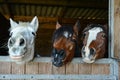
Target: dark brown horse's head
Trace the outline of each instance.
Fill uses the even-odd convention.
[[[107,48],[106,50],[107,46],[107,30],[106,32],[107,27],[106,29],[107,26],[104,26],[96,24],[92,24],[88,26],[83,30],[83,46],[81,51],[82,55],[83,61],[87,63],[93,63],[96,59],[103,58],[104,57],[106,52],[107,52]]]
[[[78,35],[79,25],[80,25],[78,20],[75,25],[73,27],[71,26],[64,26],[60,25],[57,21],[56,28],[56,29],[53,35],[53,44],[52,59],[52,64],[58,67],[62,66],[63,64],[67,64],[66,63],[71,61],[74,56],[76,47],[77,43],[76,45]]]

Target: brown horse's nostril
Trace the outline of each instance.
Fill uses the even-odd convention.
[[[25,42],[26,41],[22,38],[21,40],[20,38],[20,46],[23,46]]]
[[[90,54],[93,55],[95,54],[95,50],[92,48],[90,48]]]
[[[81,51],[82,55],[85,56],[85,47],[83,47]]]

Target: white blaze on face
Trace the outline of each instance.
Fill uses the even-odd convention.
[[[67,38],[68,38],[69,33],[66,31],[65,31],[63,35]]]
[[[87,58],[90,54],[90,50],[89,47],[90,43],[94,40],[96,40],[97,34],[102,31],[103,31],[102,28],[96,27],[92,29],[91,29],[87,32],[89,32],[89,35],[87,41],[87,45],[85,47],[85,51],[86,51],[85,55]]]

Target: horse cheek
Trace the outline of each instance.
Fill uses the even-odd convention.
[[[66,63],[71,61],[73,59],[75,51],[75,48],[73,48],[73,49],[69,51],[70,50],[66,50],[66,58],[64,60],[65,65]]]

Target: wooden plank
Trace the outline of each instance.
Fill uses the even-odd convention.
[[[49,24],[47,25],[52,24],[54,24],[55,26],[56,23],[59,19],[59,18],[55,17],[44,17],[38,16],[39,23],[42,24]],[[101,24],[105,24],[109,21],[106,19],[79,19],[82,24],[86,24],[86,25],[90,23],[97,23]],[[75,24],[75,23],[77,20],[77,18],[72,19],[74,18],[61,18],[60,19],[60,23],[65,24]],[[14,20],[17,21],[31,21],[32,20],[34,16],[14,16]],[[8,19],[11,17],[8,15],[3,15]]]
[[[48,74],[49,75],[50,74],[51,76],[52,72],[52,63],[48,62],[39,62],[39,74],[43,75],[44,73],[45,75]],[[37,79],[40,80],[45,80],[43,79]],[[49,80],[50,80],[50,79],[49,78]]]
[[[92,70],[92,64],[82,63],[83,64],[79,64],[79,74],[81,74],[86,75],[84,74],[88,75],[86,74],[91,74]]]
[[[17,64],[13,62],[12,64],[11,62],[12,66],[11,70],[12,68],[11,73],[14,74],[24,74],[25,70],[25,65],[23,64]],[[23,79],[15,79],[18,80],[25,80]]]
[[[119,33],[120,29],[120,0],[114,0],[114,55],[115,57],[120,59],[120,55],[119,57],[120,53],[120,37]]]
[[[44,0],[46,1],[42,0],[38,1],[39,0],[19,0],[21,1],[15,0],[11,0],[9,1],[10,0],[6,1],[6,2],[14,4],[33,4],[38,5],[36,4],[41,5],[52,6],[56,6],[69,7],[80,7],[84,8],[82,7],[87,8],[94,8],[107,9],[108,1],[109,0],[103,1],[105,0],[95,1],[95,0],[90,2],[91,1],[86,0],[88,1],[85,0],[84,2],[84,0],[80,1],[80,0],[73,1],[59,0],[61,1],[51,0]],[[4,3],[4,1],[0,1],[0,3]],[[88,2],[90,3],[89,4],[85,4]],[[102,4],[99,4],[100,3]]]
[[[12,63],[12,69],[11,67],[12,71],[12,74],[24,74],[25,70],[24,72],[25,68],[25,65],[24,64],[20,64]]]
[[[45,62],[44,64],[44,62],[40,62],[39,65],[39,74],[52,74],[52,65],[49,61],[49,63]]]
[[[31,63],[27,63],[26,66],[26,70],[25,74],[38,74],[38,63],[36,62],[29,62]]]
[[[79,64],[77,63],[69,63],[67,64],[66,65],[66,74],[78,74],[79,72],[78,68],[79,70]]]
[[[70,63],[66,64],[66,73],[67,75],[72,74],[70,75],[75,75],[79,74],[79,64],[77,63]],[[73,79],[67,78],[69,79],[66,80],[75,80]]]
[[[0,62],[0,74],[11,74],[11,63],[9,62]],[[4,80],[5,79],[0,79],[0,80]],[[11,79],[7,79],[5,80],[9,80]]]
[[[9,62],[0,62],[0,74],[11,74],[11,63]]]
[[[26,70],[25,74],[38,74],[39,70],[38,69],[39,63],[37,62],[28,62],[30,63],[26,63],[26,68],[25,68]],[[35,80],[33,79],[29,79],[30,80]],[[27,79],[25,79],[25,80],[29,80]],[[38,79],[34,79],[36,80],[38,80]]]
[[[91,74],[98,75],[96,74],[101,75],[105,75],[103,74],[108,75],[110,74],[110,64],[92,64],[92,70]]]
[[[53,65],[52,68],[52,74],[65,74],[65,65],[64,65],[61,67],[57,67]]]

